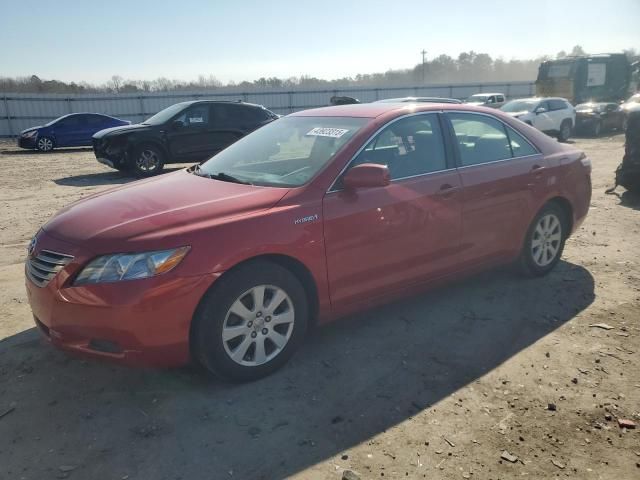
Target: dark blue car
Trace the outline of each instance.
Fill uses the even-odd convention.
[[[59,118],[41,126],[32,127],[22,131],[18,139],[18,146],[27,149],[36,149],[47,152],[59,147],[91,146],[92,142],[92,136],[97,132],[104,129],[131,124],[131,122],[100,114],[86,113],[73,113]]]

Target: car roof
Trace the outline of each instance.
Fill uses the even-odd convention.
[[[264,109],[265,107],[262,105],[245,102],[241,100],[218,100],[201,99],[197,100],[193,100],[189,101],[179,102],[177,104],[187,105],[191,105],[201,103],[213,104],[217,103],[222,104],[237,104],[252,107],[260,108]]]
[[[419,103],[423,103],[427,102],[432,103],[462,103],[459,100],[450,98],[442,97],[399,97],[395,98],[389,98],[377,100],[372,103],[408,103],[412,102]]]
[[[344,117],[367,118],[375,118],[383,115],[398,116],[415,112],[439,111],[448,110],[475,112],[489,112],[494,113],[493,109],[463,104],[418,102],[414,103],[387,103],[383,102],[375,103],[334,106],[330,106],[312,109],[304,110],[290,114],[289,116],[322,117]]]
[[[504,93],[496,92],[490,93],[484,92],[480,92],[472,95],[470,96],[484,96],[505,95]]]

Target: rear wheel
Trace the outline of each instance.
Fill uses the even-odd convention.
[[[558,136],[558,140],[561,142],[567,142],[571,135],[572,125],[572,124],[571,120],[567,119],[562,121],[559,132]]]
[[[222,378],[232,381],[250,381],[269,375],[284,365],[302,342],[308,323],[308,304],[305,290],[296,277],[285,268],[267,261],[260,261],[241,266],[225,275],[204,298],[195,315],[192,342],[195,355],[208,370]]]
[[[164,164],[164,154],[156,145],[146,144],[136,148],[133,153],[130,165],[130,169],[137,177],[147,177],[155,175],[162,171]]]
[[[549,203],[536,215],[527,232],[520,256],[519,262],[522,273],[528,276],[543,276],[550,272],[560,260],[568,233],[565,212],[555,204]]]
[[[37,149],[42,152],[49,152],[53,150],[54,148],[54,144],[53,140],[49,137],[43,136],[38,138],[36,145]]]

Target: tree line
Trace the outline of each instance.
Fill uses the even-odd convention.
[[[492,57],[488,54],[471,51],[460,53],[457,58],[446,55],[440,55],[422,63],[416,64],[413,68],[390,70],[380,73],[361,74],[330,80],[304,75],[291,77],[284,79],[276,77],[262,77],[253,81],[231,82],[224,84],[213,75],[200,75],[197,80],[189,81],[176,80],[163,77],[152,80],[139,80],[125,79],[118,75],[114,75],[106,83],[98,85],[85,82],[68,82],[42,79],[35,75],[14,78],[0,77],[0,92],[14,93],[129,93],[175,91],[186,90],[190,91],[235,88],[250,90],[265,88],[328,88],[399,86],[442,83],[529,81],[535,80],[540,63],[550,59],[587,54],[578,44],[569,53],[560,50],[555,57],[543,56],[532,59],[515,59],[507,60]],[[640,52],[634,49],[624,50],[631,62],[640,60]]]

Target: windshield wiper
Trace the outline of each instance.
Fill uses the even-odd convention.
[[[218,180],[223,181],[235,183],[248,185],[252,185],[252,183],[247,181],[242,180],[238,178],[223,172],[219,172],[218,174],[210,174],[205,172],[199,165],[195,165],[193,172],[196,175]]]
[[[223,172],[219,172],[218,174],[210,174],[209,177],[213,179],[230,182],[241,184],[250,185],[252,185],[252,183],[247,181],[245,181],[231,175],[227,174]]]

